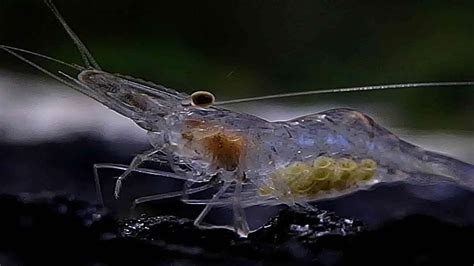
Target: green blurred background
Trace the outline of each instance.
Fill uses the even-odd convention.
[[[196,90],[212,90],[220,100],[285,92],[365,85],[409,82],[474,80],[474,1],[331,1],[327,0],[309,1],[137,1],[127,0],[105,1],[56,1],[56,5],[68,22],[90,49],[104,69],[138,77],[188,92]],[[317,96],[281,101],[295,106],[312,107],[324,102],[331,102],[331,107],[358,106],[379,106],[381,111],[386,105],[396,109],[398,119],[389,123],[394,127],[429,130],[436,129],[474,132],[474,87],[430,88]],[[0,43],[32,50],[70,62],[82,62],[73,45],[41,0],[1,0],[0,5]],[[23,73],[40,74],[12,57],[1,54],[0,68]]]

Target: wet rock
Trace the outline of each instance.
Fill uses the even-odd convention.
[[[441,263],[452,265],[471,265],[474,258],[470,242],[474,237],[474,227],[444,222],[432,217],[416,215],[389,222],[377,228],[366,228],[360,222],[340,217],[324,211],[312,211],[287,209],[282,211],[265,226],[244,239],[225,229],[202,229],[194,227],[191,220],[174,216],[142,217],[121,222],[117,222],[110,213],[94,205],[68,197],[41,194],[16,196],[0,195],[0,208],[3,212],[0,221],[0,264],[5,265],[167,265],[213,265],[217,264],[238,265],[284,264],[313,265],[372,265],[437,265]]]
[[[334,235],[345,236],[361,232],[363,228],[363,224],[359,221],[346,218],[341,218],[333,213],[322,210],[309,211],[304,209],[293,209],[289,208],[282,211],[265,226],[251,235],[250,238],[256,241],[260,241],[271,242],[275,244],[293,240],[306,244],[313,244],[324,235]]]
[[[112,217],[104,210],[88,203],[75,200],[71,197],[57,196],[46,194],[33,195],[25,194],[18,196],[0,195],[0,208],[2,215],[0,222],[0,252],[5,261],[13,260],[28,264],[36,265],[46,262],[50,263],[62,261],[64,257],[73,264],[80,264],[88,262],[94,256],[104,240],[114,238],[118,232],[118,228]]]
[[[327,235],[343,236],[353,234],[361,231],[362,223],[348,219],[340,218],[333,214],[325,211],[318,211],[310,212],[303,210],[288,209],[283,211],[260,230],[250,234],[248,238],[240,238],[231,231],[226,229],[199,229],[194,226],[192,220],[186,219],[179,219],[173,216],[143,217],[122,222],[122,236],[137,238],[151,242],[163,248],[182,252],[182,255],[187,255],[202,259],[210,259],[216,261],[222,261],[239,259],[250,262],[266,261],[281,262],[310,262],[315,258],[309,248],[321,237]]]

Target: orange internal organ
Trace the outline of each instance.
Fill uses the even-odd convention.
[[[204,121],[189,120],[186,125],[187,125],[186,129],[182,132],[182,137],[186,140],[188,140],[188,146],[192,147],[195,151],[204,155],[211,159],[215,167],[224,169],[228,171],[233,171],[240,165],[240,158],[243,152],[245,144],[244,138],[239,134],[226,130],[223,126],[205,123]]]

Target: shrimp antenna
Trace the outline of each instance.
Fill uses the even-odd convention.
[[[57,19],[61,24],[72,40],[78,49],[84,62],[86,67],[88,68],[92,68],[97,70],[101,70],[101,68],[91,54],[85,45],[68,25],[65,20],[60,13],[51,0],[44,0],[45,3],[48,7],[53,13]]]
[[[93,90],[92,90],[83,84],[81,84],[76,80],[61,72],[58,73],[68,79],[62,78],[59,76],[52,73],[44,68],[33,62],[18,54],[14,50],[22,52],[25,52],[29,54],[35,54],[34,52],[29,53],[29,51],[17,48],[13,49],[7,46],[0,45],[0,48],[10,54],[24,62],[58,81],[63,84],[76,90],[94,99],[100,101],[95,95]],[[60,64],[64,64],[71,67],[75,66],[57,60]],[[39,53],[38,56],[43,57]],[[56,60],[52,60],[55,61],[56,63]]]
[[[28,54],[42,58],[59,64],[72,68],[76,70],[81,71],[85,70],[85,68],[81,66],[74,64],[67,63],[63,61],[54,58],[41,54],[27,50],[19,48],[4,45],[0,45],[0,49],[10,53],[10,51],[16,51]]]
[[[366,91],[381,90],[396,89],[400,89],[420,87],[436,87],[459,86],[469,86],[474,85],[474,81],[461,81],[459,82],[432,82],[412,83],[396,84],[378,85],[357,87],[337,88],[333,89],[317,90],[279,94],[262,96],[247,98],[238,99],[223,101],[218,101],[213,104],[216,105],[227,105],[240,103],[274,99],[292,97],[311,95],[321,94],[336,93],[347,92]]]

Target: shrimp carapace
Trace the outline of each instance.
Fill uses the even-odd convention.
[[[211,124],[201,121],[191,120],[187,120],[185,129],[181,133],[182,138],[187,141],[186,146],[198,154],[210,159],[215,167],[229,171],[233,171],[239,167],[240,159],[244,151],[245,144],[246,142],[242,136],[234,132],[225,129],[223,126]]]
[[[378,164],[372,159],[364,159],[357,162],[351,159],[345,158],[336,159],[324,156],[321,156],[310,162],[296,162],[286,167],[278,169],[270,175],[271,184],[262,187],[260,190],[260,195],[270,195],[276,192],[280,195],[292,196],[296,198],[300,197],[311,198],[316,196],[322,192],[341,191],[359,186],[367,183],[373,179]],[[279,191],[283,189],[287,191]]]

